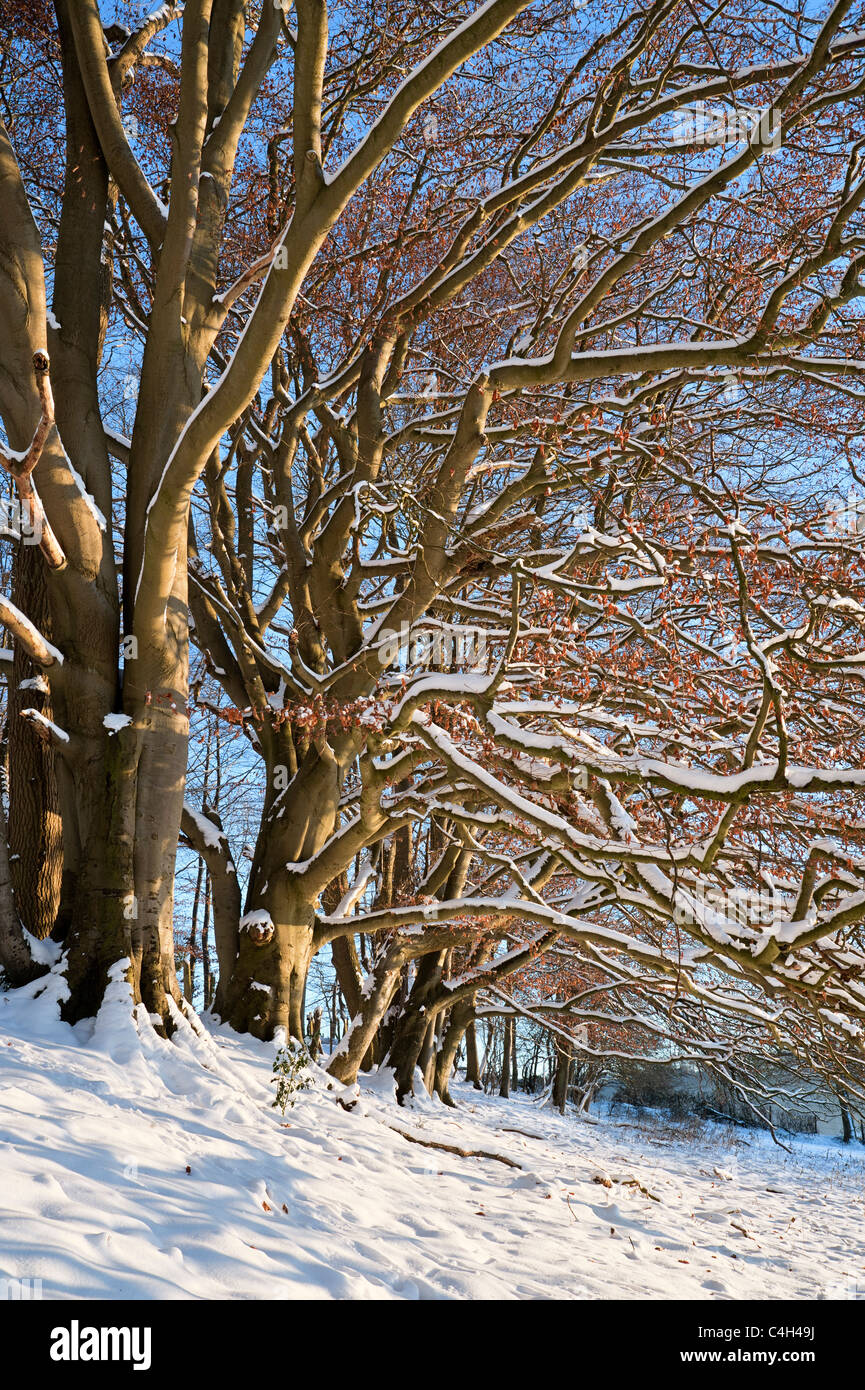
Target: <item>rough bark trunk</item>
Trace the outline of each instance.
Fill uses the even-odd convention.
[[[0,964],[6,983],[14,987],[26,983],[45,971],[45,967],[37,964],[33,959],[16,910],[11,881],[7,837],[7,827],[5,813],[0,798]]]
[[[52,932],[59,912],[63,869],[62,834],[54,748],[21,713],[32,707],[49,720],[54,716],[46,679],[16,642],[8,700],[9,813],[8,825],[11,878],[17,914],[25,927],[35,938],[44,938]],[[37,547],[20,541],[13,566],[13,601],[48,639],[52,635],[43,557]]]

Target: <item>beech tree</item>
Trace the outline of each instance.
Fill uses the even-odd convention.
[[[43,675],[42,705],[8,697],[9,812],[38,738],[44,763],[30,815],[62,826],[62,879],[52,899],[35,885],[56,847],[0,876],[1,961],[13,981],[34,972],[25,902],[47,903],[64,943],[70,1020],[96,1011],[112,966],[125,970],[135,998],[170,1031],[182,1001],[175,973],[173,875],[180,834],[208,865],[219,971],[215,1011],[239,1030],[304,1037],[305,982],[313,956],[328,945],[352,1022],[328,1066],[346,1084],[370,1061],[388,1061],[405,1096],[419,1071],[446,1099],[456,1052],[475,1017],[520,1015],[547,1028],[560,1051],[700,1057],[748,1095],[767,1088],[761,1057],[832,1078],[854,1104],[861,1091],[865,886],[861,843],[863,579],[856,506],[838,505],[859,478],[863,352],[863,16],[856,4],[755,6],[746,21],[729,5],[494,0],[440,5],[188,0],[133,23],[133,7],[58,3],[3,6],[8,52],[0,152],[0,408],[6,432],[5,464],[36,547],[21,544],[15,590],[0,611],[18,653]],[[229,815],[184,801],[189,720],[205,709],[244,733],[262,812],[244,888]],[[63,180],[53,172],[51,122],[62,136]]]

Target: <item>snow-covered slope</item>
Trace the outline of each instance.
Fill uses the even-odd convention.
[[[553,1114],[522,1097],[502,1102],[457,1086],[458,1112],[429,1101],[399,1110],[386,1074],[365,1082],[353,1111],[342,1109],[322,1072],[284,1118],[270,1107],[272,1048],[221,1030],[211,1035],[184,1021],[171,1044],[131,1020],[126,985],[117,982],[95,1026],[71,1028],[58,1021],[56,975],[21,993],[0,995],[0,1277],[41,1279],[44,1298],[500,1298],[594,1297],[775,1298],[861,1297],[865,1289],[863,1151],[825,1140],[796,1142],[788,1155],[764,1137],[712,1127],[691,1133],[659,1121],[587,1123]],[[410,1143],[396,1129],[420,1139],[498,1154],[519,1168],[488,1158],[466,1157]]]

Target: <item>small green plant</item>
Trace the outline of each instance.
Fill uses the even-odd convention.
[[[284,1116],[286,1106],[293,1108],[299,1092],[313,1084],[311,1076],[307,1070],[311,1059],[303,1046],[291,1044],[280,1048],[274,1059],[272,1080],[277,1084],[276,1097],[272,1103],[272,1108],[278,1108]]]

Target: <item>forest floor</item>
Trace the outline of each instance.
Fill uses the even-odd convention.
[[[829,1139],[790,1139],[787,1153],[765,1134],[700,1123],[672,1123],[655,1113],[612,1115],[595,1123],[557,1114],[522,1095],[503,1101],[457,1085],[457,1111],[427,1099],[399,1109],[388,1073],[364,1078],[353,1110],[341,1108],[355,1097],[319,1073],[284,1116],[271,1107],[273,1048],[223,1030],[200,1033],[185,1021],[170,1044],[130,1017],[127,987],[113,984],[97,1022],[72,1028],[59,1022],[56,974],[25,990],[0,995],[0,1279],[40,1279],[44,1299],[304,1298],[371,1299],[579,1298],[804,1299],[865,1297],[865,1150]],[[405,1136],[505,1158],[467,1157],[411,1142]]]

